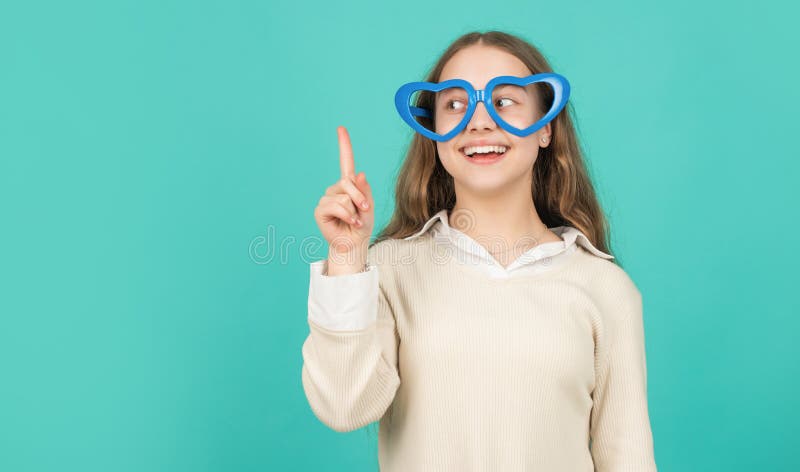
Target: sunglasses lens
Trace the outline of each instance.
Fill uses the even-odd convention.
[[[506,125],[520,130],[528,128],[543,117],[552,106],[554,98],[554,94],[550,85],[545,82],[538,82],[524,86],[512,84],[496,84],[492,94],[492,104],[499,117]]]
[[[443,136],[453,130],[463,119],[467,111],[469,100],[467,91],[460,87],[453,87],[434,92],[427,90],[415,91],[410,97],[409,104],[412,114],[420,125],[432,132]]]

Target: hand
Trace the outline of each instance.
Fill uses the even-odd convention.
[[[355,174],[354,157],[347,129],[340,125],[337,129],[339,143],[340,179],[328,188],[315,209],[314,216],[324,238],[328,241],[330,250],[340,255],[355,250],[367,250],[374,223],[374,203],[371,190],[364,173]],[[366,202],[367,208],[362,207]]]

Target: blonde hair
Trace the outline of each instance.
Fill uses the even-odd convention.
[[[588,237],[591,243],[601,251],[609,253],[608,224],[598,201],[586,168],[570,114],[571,103],[569,102],[551,122],[552,138],[550,146],[541,149],[532,170],[532,196],[538,215],[548,227],[565,225],[575,227]],[[456,197],[453,180],[439,159],[435,142],[415,132],[398,175],[395,190],[395,209],[389,222],[379,233],[370,246],[386,239],[403,238],[415,233],[432,215],[443,209],[453,209]],[[515,56],[523,62],[533,74],[553,71],[541,52],[535,47],[519,37],[499,31],[470,32],[456,39],[437,61],[424,81],[439,82],[442,70],[450,58],[463,48],[478,44],[499,48]],[[542,84],[542,103],[551,103],[553,95],[549,86]],[[432,93],[420,93],[419,106],[431,105]]]

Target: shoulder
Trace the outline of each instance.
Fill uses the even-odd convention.
[[[421,237],[410,240],[399,239],[395,238],[385,239],[372,244],[368,250],[368,261],[373,264],[381,266],[389,264],[389,265],[413,255],[422,246],[421,241],[425,237]]]
[[[371,245],[368,250],[368,264],[378,267],[379,271],[384,275],[388,276],[419,266],[418,262],[429,258],[430,244],[431,235],[425,234],[417,238],[411,239],[385,239]]]
[[[616,324],[631,316],[641,316],[642,308],[642,294],[632,277],[621,267],[611,260],[600,257],[580,246],[574,255],[569,276],[583,288],[595,307],[599,310],[605,324]]]
[[[599,289],[609,291],[626,297],[641,296],[638,288],[631,276],[621,267],[611,260],[596,255],[584,248],[579,246],[574,255],[575,259],[574,263],[580,273],[590,281],[591,285],[595,286]]]
[[[429,236],[426,234],[410,240],[392,238],[382,240],[371,245],[368,250],[367,263],[370,268],[378,272],[379,286],[384,292],[388,300],[393,303],[399,299],[407,297],[411,293],[417,293],[425,285],[420,285],[420,281],[430,276],[430,264],[419,263],[430,259]]]

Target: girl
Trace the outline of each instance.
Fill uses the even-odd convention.
[[[336,431],[350,431],[379,420],[378,457],[381,471],[656,471],[648,409],[642,296],[634,283],[608,252],[606,222],[586,170],[568,108],[555,112],[570,90],[563,77],[553,73],[539,50],[521,39],[501,32],[470,33],[458,38],[436,63],[425,82],[455,85],[438,91],[430,87],[408,103],[409,88],[399,89],[396,104],[401,115],[416,130],[396,186],[396,207],[390,222],[370,245],[374,216],[372,191],[363,173],[356,174],[348,132],[339,128],[341,179],[325,191],[314,216],[329,245],[328,259],[311,263],[308,309],[309,334],[302,347],[302,384],[311,409],[320,420]],[[535,75],[544,81],[523,84],[521,79]]]

